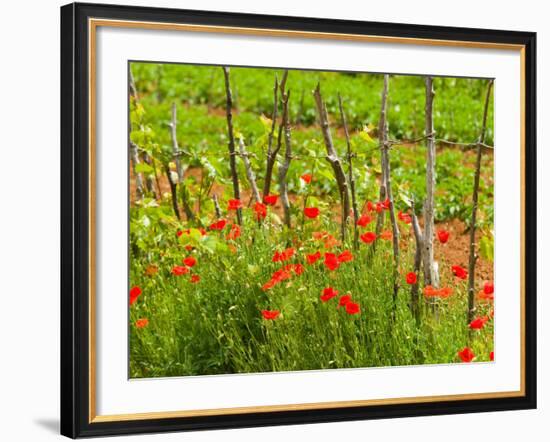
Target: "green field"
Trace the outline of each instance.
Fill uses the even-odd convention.
[[[340,238],[340,200],[333,171],[327,159],[312,92],[319,81],[328,111],[333,142],[347,173],[346,142],[338,106],[338,93],[342,96],[349,127],[359,210],[373,221],[359,228],[361,234],[375,230],[377,211],[368,212],[367,201],[378,202],[381,169],[378,133],[383,75],[290,70],[286,87],[289,92],[289,120],[291,124],[292,160],[285,180],[291,203],[291,229],[284,225],[280,200],[258,219],[242,157],[236,157],[244,222],[237,228],[236,211],[227,209],[233,194],[229,162],[224,76],[221,67],[131,63],[138,98],[130,99],[131,137],[143,161],[132,165],[130,223],[130,287],[139,287],[140,294],[130,305],[130,377],[150,377],[460,362],[459,351],[468,346],[475,355],[474,361],[488,361],[493,347],[492,303],[479,301],[475,317],[485,318],[480,330],[470,328],[467,321],[467,280],[452,276],[451,265],[467,266],[467,254],[460,248],[471,219],[475,150],[438,141],[436,168],[435,217],[439,230],[458,225],[447,244],[436,244],[441,287],[453,290],[450,296],[426,297],[421,273],[417,274],[420,296],[415,298],[405,277],[414,269],[415,240],[409,223],[398,221],[400,259],[397,278],[392,271],[392,241],[380,237],[374,244],[353,241],[353,221],[347,222],[344,242]],[[413,203],[419,216],[426,196],[426,147],[424,137],[425,79],[412,76],[391,76],[387,112],[390,140],[396,140],[389,152],[395,212],[410,213]],[[283,70],[231,68],[232,107],[235,139],[243,139],[260,190],[265,177],[266,148],[270,132],[275,74],[281,80]],[[479,140],[487,81],[477,79],[435,78],[434,125],[437,139],[468,144]],[[492,280],[493,172],[492,152],[484,151],[479,192],[478,239],[484,278],[476,278],[476,293]],[[180,211],[176,218],[166,172],[176,170],[169,122],[173,102],[177,110],[177,139],[186,173],[175,192]],[[211,228],[217,220],[212,194],[218,198],[225,227],[222,231]],[[136,193],[136,173],[149,180],[152,187],[141,196]],[[488,110],[487,145],[493,144],[492,99]],[[292,248],[293,254],[288,260],[273,262],[274,254]],[[312,219],[304,215],[304,206],[319,208],[320,215]],[[181,206],[184,198],[194,214],[188,221]],[[339,291],[333,298],[321,300],[324,288]],[[271,194],[279,194],[276,164]],[[417,298],[421,310],[416,316],[410,306]],[[391,231],[388,209],[382,231]],[[316,263],[309,263],[306,255],[322,254]],[[191,267],[181,261],[191,255],[197,261]],[[261,311],[278,312],[274,319],[267,319]],[[331,269],[331,253],[342,259]],[[310,184],[300,178],[306,172],[314,177]]]

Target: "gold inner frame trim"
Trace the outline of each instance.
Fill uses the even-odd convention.
[[[524,271],[525,251],[525,51],[525,45],[466,41],[333,33],[221,26],[133,21],[89,18],[88,22],[89,50],[88,56],[89,116],[89,233],[89,371],[89,423],[141,420],[240,414],[264,412],[272,412],[372,406],[450,401],[508,398],[525,396],[525,275]],[[96,288],[95,284],[96,264],[95,220],[96,194],[96,165],[95,160],[96,142],[96,33],[99,26],[106,27],[195,32],[257,36],[302,38],[394,44],[409,44],[413,45],[508,50],[520,52],[520,88],[521,106],[520,115],[521,219],[520,236],[521,257],[520,272],[521,286],[520,297],[520,390],[513,391],[429,396],[309,403],[224,408],[104,415],[96,415]]]

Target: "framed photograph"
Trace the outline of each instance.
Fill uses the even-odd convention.
[[[274,425],[536,408],[536,246],[535,33],[89,4],[72,4],[61,7],[61,216],[61,433],[73,437]]]

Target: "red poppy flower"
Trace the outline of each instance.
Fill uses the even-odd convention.
[[[411,284],[416,284],[417,280],[417,276],[416,273],[412,272],[408,272],[406,276],[406,280],[407,284],[413,285]]]
[[[467,270],[462,267],[458,265],[453,265],[451,268],[454,275],[458,278],[464,280],[467,278],[468,274]]]
[[[427,297],[438,297],[443,299],[447,298],[452,295],[453,292],[451,288],[447,287],[445,288],[437,289],[430,285],[429,285],[424,288],[423,292],[426,298]]]
[[[492,302],[494,301],[494,293],[487,294],[484,290],[480,290],[477,295],[477,299],[481,301]]]
[[[340,245],[340,241],[333,236],[331,235],[327,235],[324,242],[324,246],[326,249],[330,249],[332,248]]]
[[[141,295],[142,291],[140,287],[139,286],[135,286],[130,289],[130,305],[134,304],[137,300],[140,295]]]
[[[372,217],[368,216],[370,215],[362,214],[364,215],[361,215],[357,222],[357,225],[363,227],[367,226],[368,224],[372,222]]]
[[[304,212],[305,216],[311,219],[312,219],[316,218],[319,214],[320,212],[318,208],[314,207],[306,207],[305,209],[304,207]]]
[[[151,277],[155,275],[158,271],[158,266],[154,264],[149,264],[146,269],[145,272],[146,275]]]
[[[392,240],[393,236],[391,231],[387,230],[385,231],[384,231],[380,234],[380,238],[384,240]]]
[[[263,199],[264,204],[271,206],[273,206],[277,203],[278,195],[266,195]]]
[[[313,232],[312,234],[312,238],[316,240],[320,240],[323,239],[329,235],[328,232],[324,231],[319,231],[321,232]]]
[[[185,248],[187,251],[191,251],[194,250],[195,247],[191,245],[186,245]]]
[[[480,317],[476,318],[470,322],[469,327],[471,329],[475,330],[479,330],[483,328],[488,320],[490,319],[486,316],[482,317]]]
[[[210,230],[218,230],[220,231],[224,229],[227,223],[227,220],[223,219],[221,219],[213,223],[209,226]]]
[[[365,243],[369,244],[375,241],[376,239],[376,234],[373,232],[367,232],[361,235],[360,234],[360,239]]]
[[[376,202],[375,209],[377,213],[381,213],[384,209],[384,207],[382,203],[378,202],[377,204]]]
[[[179,237],[182,236],[183,232],[182,230],[177,230],[176,234],[178,238]]]
[[[240,225],[236,224],[233,224],[231,227],[230,232],[226,235],[226,239],[230,240],[234,240],[238,239],[241,235],[241,229]]]
[[[149,322],[147,318],[140,318],[142,319],[138,319],[135,323],[136,328],[143,328],[147,326]]]
[[[450,232],[445,230],[438,230],[437,233],[438,238],[441,244],[445,244],[448,240],[450,235]]]
[[[352,315],[360,313],[360,308],[359,304],[351,301],[350,301],[345,304],[345,309],[348,314]]]
[[[275,281],[272,279],[262,285],[261,289],[264,291],[266,291],[274,287],[277,283],[277,281]]]
[[[236,210],[242,208],[242,202],[238,199],[230,199],[228,202],[228,210]]]
[[[323,289],[322,296],[321,294],[320,298],[322,302],[326,302],[335,297],[338,295],[338,290],[336,290],[331,287],[326,287],[328,288]]]
[[[341,296],[339,300],[338,308],[341,307],[346,306],[346,304],[352,301],[351,295],[350,294],[346,294],[346,295]]]
[[[389,198],[386,198],[385,200],[381,202],[383,208],[387,210],[390,209],[390,202]]]
[[[332,271],[337,269],[340,265],[340,263],[336,255],[332,253],[325,253],[325,258],[324,263],[327,268]]]
[[[289,260],[295,253],[295,249],[291,248],[287,248],[282,252],[275,251],[274,255],[272,259],[272,262],[283,262]]]
[[[200,276],[195,274],[191,276],[190,281],[192,283],[198,283],[200,280]]]
[[[489,357],[490,357],[490,361],[494,361],[494,351],[491,351]]]
[[[308,173],[304,173],[306,174],[301,175],[300,179],[304,181],[307,184],[311,183],[312,179],[312,175]]]
[[[463,362],[471,362],[474,358],[475,356],[473,352],[470,348],[466,347],[460,351],[458,351],[458,355],[462,361]]]
[[[203,228],[201,227],[198,229],[201,234],[201,236],[205,236],[207,235],[207,231]]]
[[[283,281],[291,278],[293,272],[298,276],[302,274],[305,269],[302,264],[289,264],[278,270],[273,273],[271,279],[262,286],[262,290],[266,291],[270,289],[279,283]]]
[[[261,313],[264,319],[269,320],[273,320],[277,318],[280,314],[280,311],[278,310],[262,310]]]
[[[484,283],[483,289],[479,291],[477,295],[477,299],[480,300],[489,302],[493,302],[494,300],[494,283],[489,281]]]
[[[306,257],[308,264],[313,264],[321,258],[321,254],[320,251],[315,252],[317,253],[311,254],[307,254]]]
[[[353,260],[353,256],[351,252],[348,250],[344,250],[337,258],[339,263],[341,263],[348,262]]]
[[[375,208],[374,204],[370,201],[368,201],[366,206],[367,210],[367,211],[372,212],[376,209]]]
[[[399,210],[398,217],[398,218],[406,224],[410,224],[412,221],[412,217],[408,213],[404,213],[400,211]]]
[[[260,221],[266,218],[267,214],[267,207],[264,203],[256,202],[254,206],[254,210],[256,215],[256,220]]]
[[[196,264],[197,260],[193,256],[189,256],[189,257],[184,258],[182,262],[188,267],[192,267]]]
[[[292,267],[290,266],[286,266],[285,268],[277,270],[277,271],[273,273],[272,278],[272,280],[276,282],[277,283],[291,278],[292,277],[291,270],[292,272]]]
[[[187,267],[175,265],[172,269],[171,273],[176,276],[180,276],[189,273],[189,269]]]
[[[426,297],[437,297],[439,294],[439,290],[435,289],[433,286],[429,285],[425,287],[424,286],[423,292]]]

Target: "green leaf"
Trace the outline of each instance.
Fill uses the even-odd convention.
[[[202,237],[201,233],[198,229],[192,228],[188,229],[183,232],[185,233],[178,237],[180,243],[184,245],[191,245],[196,247],[200,242]]]
[[[399,189],[398,192],[398,196],[401,201],[408,207],[410,208],[412,205],[412,200],[406,192]]]
[[[480,255],[485,259],[489,261],[493,262],[494,258],[494,239],[492,236],[488,236],[486,235],[481,238],[479,247],[480,249]]]
[[[147,175],[151,175],[155,172],[154,171],[153,167],[148,164],[144,162],[140,163],[135,166],[135,172],[138,173],[143,173]]]
[[[272,122],[272,120],[262,114],[261,116],[260,114],[260,120],[264,128],[264,130],[269,131],[271,130]]]

